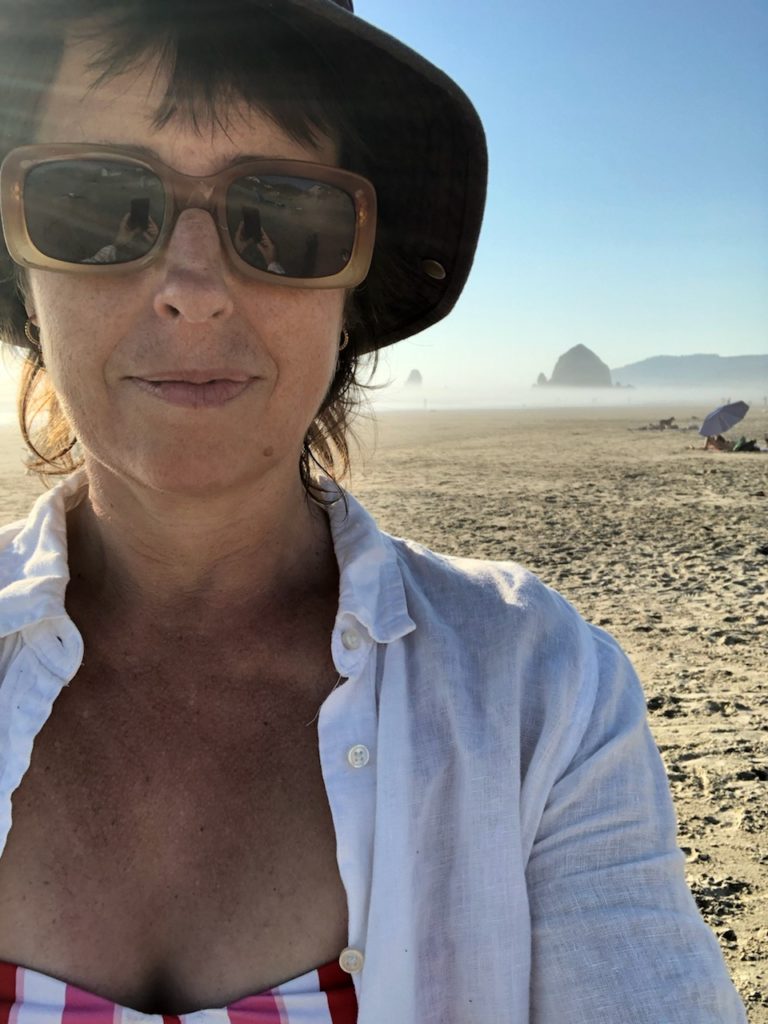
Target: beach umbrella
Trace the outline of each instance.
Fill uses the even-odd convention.
[[[743,419],[749,409],[749,405],[743,401],[738,401],[721,406],[714,410],[705,417],[699,430],[700,436],[711,437],[724,433]]]

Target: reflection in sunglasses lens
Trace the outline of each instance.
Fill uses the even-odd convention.
[[[269,174],[244,176],[231,184],[227,194],[228,227],[235,247],[243,260],[252,266],[297,278],[324,278],[339,273],[348,263],[354,246],[356,217],[353,199],[340,188],[311,179]]]
[[[85,159],[46,162],[31,169],[24,182],[24,206],[26,225],[31,240],[40,252],[52,258],[72,263],[122,263],[140,258],[150,250],[162,225],[165,205],[163,184],[154,173],[139,165],[106,160]]]
[[[74,264],[125,263],[148,254],[163,224],[166,196],[161,178],[144,166],[117,160],[86,158],[48,161],[31,168],[24,181],[24,213],[30,240],[47,257]],[[232,182],[227,193],[227,223],[235,249],[246,263],[263,270],[303,279],[332,277],[347,266],[355,244],[356,216],[353,198],[340,188],[317,180],[286,175],[247,175]]]

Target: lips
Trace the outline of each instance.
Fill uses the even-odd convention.
[[[147,373],[141,378],[150,382],[162,383],[166,382],[200,384],[204,384],[222,380],[237,382],[244,382],[250,379],[250,375],[236,368],[222,367],[212,367],[214,368],[191,369],[174,369],[166,371]]]
[[[134,377],[129,379],[140,389],[172,405],[194,408],[220,407],[235,399],[252,385],[255,378],[240,375],[236,378],[228,377],[214,377],[207,371],[185,372],[183,379],[175,379],[160,377],[148,379]]]

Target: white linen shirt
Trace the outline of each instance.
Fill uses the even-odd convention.
[[[608,634],[585,623],[567,602],[518,565],[444,557],[380,531],[368,513],[350,495],[328,511],[340,575],[339,605],[330,644],[341,682],[322,704],[317,727],[322,771],[337,838],[337,860],[348,901],[349,939],[346,964],[353,972],[362,1024],[744,1024],[746,1017],[713,934],[703,921],[684,880],[684,859],[676,844],[676,824],[664,768],[648,728],[643,691],[628,660]],[[88,493],[81,470],[38,499],[26,520],[0,530],[0,852],[11,828],[11,797],[29,766],[33,743],[63,686],[73,679],[83,659],[83,640],[64,609],[68,572],[65,513]]]

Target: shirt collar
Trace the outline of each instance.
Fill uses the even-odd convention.
[[[332,489],[340,496],[328,509],[331,530],[340,576],[340,595],[337,622],[344,616],[351,616],[365,628],[372,639],[379,643],[391,642],[413,631],[416,627],[408,612],[402,573],[392,539],[381,531],[373,518],[354,497],[333,483],[323,480],[325,491]]]
[[[10,581],[3,585],[0,581],[0,638],[47,621],[66,616],[65,593],[70,576],[67,560],[66,513],[85,497],[88,485],[85,471],[80,469],[40,497],[33,506],[26,521],[8,544],[0,549],[0,580]],[[386,643],[402,637],[416,628],[408,613],[402,575],[392,539],[380,531],[373,518],[350,494],[326,479],[321,482],[325,491],[339,497],[328,506],[329,522],[339,569],[340,589],[337,627],[352,618],[362,626],[375,642]]]
[[[64,597],[69,578],[67,559],[66,513],[81,501],[86,492],[88,481],[81,469],[38,498],[20,529],[6,546],[0,548],[0,637],[13,634],[44,620],[58,618],[65,614]]]

